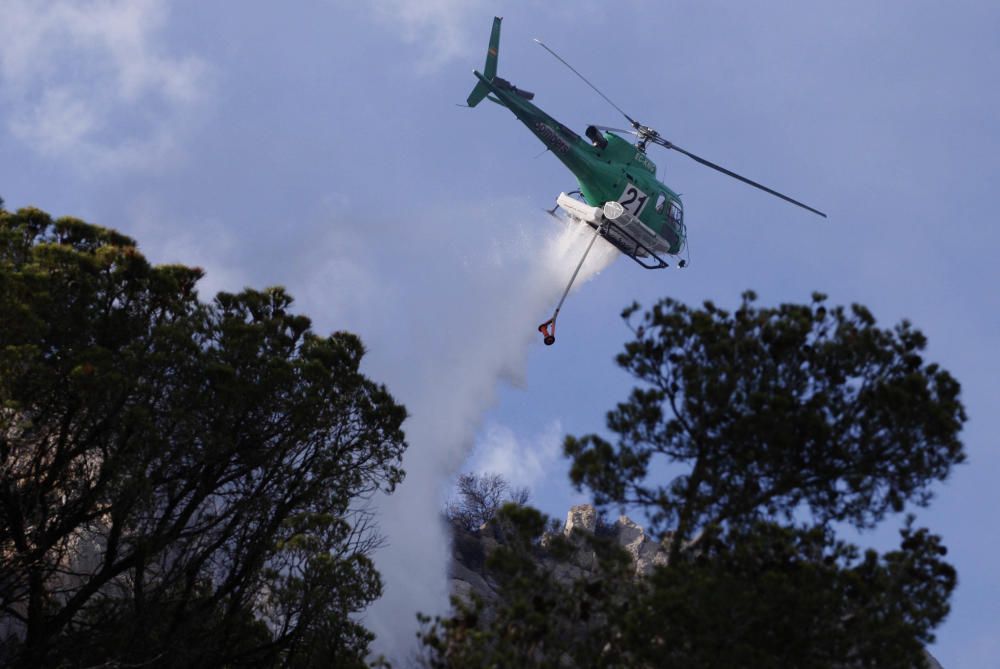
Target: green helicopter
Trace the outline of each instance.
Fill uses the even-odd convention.
[[[576,177],[580,188],[572,194],[560,193],[551,214],[560,209],[574,221],[586,223],[595,230],[595,235],[574,272],[552,317],[538,328],[548,346],[555,342],[555,322],[562,305],[597,236],[601,236],[646,269],[660,269],[670,266],[663,256],[678,257],[686,245],[686,230],[680,196],[656,178],[656,165],[646,156],[646,146],[651,143],[682,153],[700,163],[825,218],[827,214],[698,156],[666,140],[656,131],[632,118],[557,54],[539,40],[535,41],[566,66],[626,118],[632,128],[628,130],[592,125],[585,129],[586,140],[533,104],[534,94],[519,88],[497,75],[501,17],[495,17],[483,72],[473,70],[478,81],[466,102],[473,108],[485,98],[509,109]],[[637,139],[634,145],[616,133],[634,135]],[[678,267],[686,267],[686,261],[678,258]]]

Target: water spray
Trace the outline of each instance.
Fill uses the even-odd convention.
[[[552,318],[539,325],[538,330],[542,333],[544,344],[548,346],[554,344],[555,340],[555,330],[556,320],[563,304],[571,289],[576,279],[579,272],[591,250],[601,230],[600,227],[597,227],[584,253],[576,267],[554,311]]]
[[[592,229],[564,220],[555,232],[532,209],[510,215],[510,207],[489,205],[479,225],[467,228],[484,232],[463,239],[469,244],[441,257],[432,270],[409,278],[398,317],[411,333],[404,347],[373,346],[372,373],[386,380],[394,395],[412,412],[404,427],[410,447],[404,460],[406,477],[393,494],[378,499],[380,531],[388,541],[373,556],[384,585],[383,595],[364,615],[364,624],[377,636],[372,648],[400,666],[409,666],[415,652],[416,612],[445,616],[449,609],[449,564],[452,547],[446,525],[441,520],[442,494],[473,449],[484,414],[498,402],[497,390],[506,383],[527,385],[526,369],[538,335],[530,328],[531,317],[548,312],[572,272],[574,279],[565,299],[607,268],[621,255],[613,245],[592,239]],[[480,271],[481,262],[466,262],[468,257],[482,259],[489,248],[490,271]],[[422,258],[424,238],[415,237],[412,252]],[[507,226],[499,244],[490,244],[492,231]],[[456,341],[441,337],[440,333],[461,330],[465,335]],[[435,240],[427,240],[426,251],[439,250]],[[511,233],[523,229],[511,220],[523,219],[524,235]],[[413,362],[413,350],[420,350],[419,364]],[[582,263],[580,258],[589,244],[591,249]],[[430,323],[427,313],[439,314]]]

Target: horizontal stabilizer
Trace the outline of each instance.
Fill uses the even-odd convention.
[[[474,107],[486,97],[490,90],[486,83],[482,81],[479,81],[467,99],[467,103],[469,107]]]

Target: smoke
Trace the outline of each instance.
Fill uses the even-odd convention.
[[[468,466],[468,470],[484,474],[499,474],[514,488],[535,489],[545,478],[549,467],[561,459],[564,433],[560,419],[554,419],[539,433],[532,435],[517,435],[510,427],[492,422],[486,425],[476,446],[476,453]]]
[[[399,384],[390,381],[390,388],[409,410],[406,432],[410,446],[403,463],[408,476],[395,493],[379,501],[379,525],[388,542],[374,557],[384,581],[384,595],[366,614],[362,622],[377,634],[376,651],[405,665],[415,653],[416,613],[445,614],[448,606],[447,568],[450,552],[449,537],[441,517],[444,492],[472,450],[475,435],[501,381],[523,384],[528,352],[542,342],[536,326],[549,317],[594,233],[588,226],[568,222],[562,230],[544,235],[522,235],[510,245],[494,247],[474,264],[477,270],[447,282],[441,289],[430,329],[413,333],[415,342],[427,342],[408,358],[409,369]],[[620,253],[601,237],[595,243],[574,284],[574,291],[611,264]]]

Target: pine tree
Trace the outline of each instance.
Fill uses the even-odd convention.
[[[125,235],[69,218],[54,220],[36,208],[0,213],[0,633],[0,662],[23,666],[221,666],[225,665],[362,666],[372,635],[350,616],[380,595],[381,581],[368,556],[379,539],[365,500],[379,490],[391,491],[402,478],[404,410],[383,387],[358,372],[364,350],[358,338],[342,331],[324,338],[312,332],[308,318],[291,313],[292,298],[281,288],[217,295],[209,304],[199,301],[196,287],[203,271],[179,265],[152,266]]]

